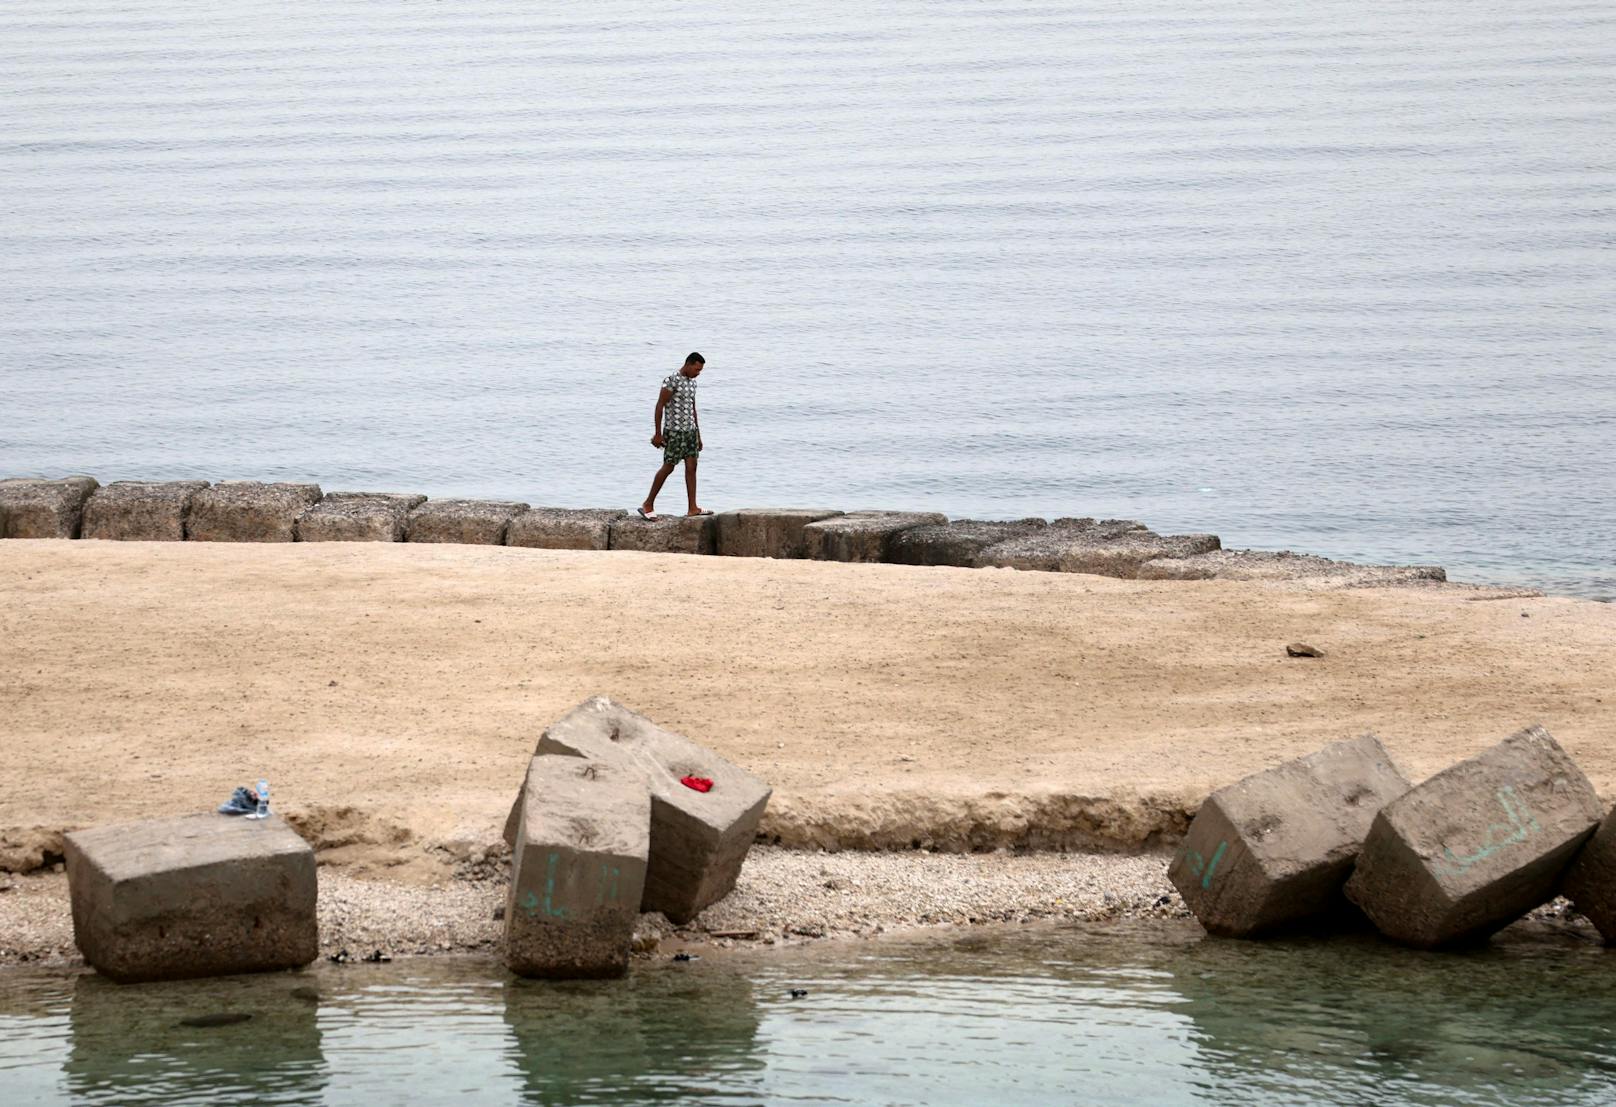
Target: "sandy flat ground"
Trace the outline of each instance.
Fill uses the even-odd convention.
[[[0,541],[0,866],[27,851],[23,827],[61,828],[211,808],[237,784],[269,776],[277,803],[320,832],[333,860],[404,854],[447,842],[453,855],[494,839],[541,728],[590,694],[605,693],[710,746],[776,785],[767,828],[786,844],[993,846],[1157,843],[1213,787],[1336,739],[1375,731],[1409,775],[1418,780],[1534,721],[1548,726],[1605,792],[1616,788],[1616,606],[1560,598],[1486,599],[1446,590],[1305,591],[1230,582],[1134,582],[1076,575],[456,546],[175,544]],[[1326,650],[1324,659],[1287,659],[1283,647],[1299,639]]]

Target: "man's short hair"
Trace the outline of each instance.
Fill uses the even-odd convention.
[[[698,352],[691,352],[685,360],[685,364],[695,363],[705,365],[705,358]]]

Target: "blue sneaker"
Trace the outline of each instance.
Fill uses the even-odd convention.
[[[255,791],[244,786],[236,788],[228,801],[218,807],[217,812],[228,815],[241,815],[257,812],[257,796]]]

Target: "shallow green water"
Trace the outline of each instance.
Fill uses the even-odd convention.
[[[550,985],[517,981],[486,959],[441,959],[168,985],[117,987],[91,975],[0,972],[0,1103],[41,1103],[771,1103],[1512,1104],[1607,1104],[1616,1099],[1616,957],[1591,944],[1514,938],[1470,954],[1418,954],[1360,938],[1253,945],[1202,939],[1192,926],[1167,924],[975,932],[965,936],[723,956],[642,966],[620,983]],[[187,1027],[180,1020],[229,1011],[254,1016],[233,1026]]]

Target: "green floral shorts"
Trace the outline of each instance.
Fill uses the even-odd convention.
[[[667,432],[664,437],[664,463],[672,464],[684,459],[698,456],[701,448],[699,432],[692,430]]]

